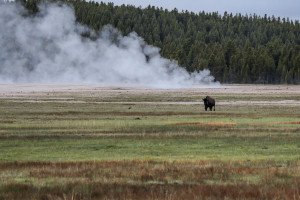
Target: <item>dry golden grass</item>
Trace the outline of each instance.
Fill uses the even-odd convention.
[[[1,184],[1,192],[0,199],[208,199],[296,199],[300,199],[300,182],[299,163],[295,163],[289,166],[271,166],[276,163],[255,162],[253,163],[246,162],[232,161],[225,162],[201,160],[195,161],[176,161],[172,162],[148,160],[144,161],[133,160],[129,161],[122,161],[82,162],[20,162],[0,163],[1,175],[5,172],[13,174],[18,178],[7,181]],[[22,183],[18,182],[19,179],[28,180]],[[254,177],[248,180],[243,177]]]

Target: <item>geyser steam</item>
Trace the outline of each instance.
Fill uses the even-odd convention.
[[[177,63],[161,57],[158,48],[148,45],[136,33],[132,33],[127,36],[123,36],[115,29],[110,26],[104,27],[101,33],[96,40],[92,40],[82,37],[82,33],[93,32],[85,27],[77,23],[75,17],[73,9],[65,5],[59,6],[55,4],[41,5],[39,14],[34,17],[24,17],[25,9],[15,3],[9,4],[0,4],[0,83],[97,83],[114,85],[124,84],[166,88],[187,87],[195,85],[216,85],[213,78],[208,70],[190,74],[185,70],[177,65]]]

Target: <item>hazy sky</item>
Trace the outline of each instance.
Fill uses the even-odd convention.
[[[149,5],[166,8],[170,10],[174,9],[175,7],[180,11],[185,10],[192,11],[196,13],[204,10],[206,12],[213,12],[217,11],[223,15],[224,11],[235,14],[238,13],[242,13],[243,15],[256,13],[257,15],[264,16],[265,13],[270,16],[274,15],[276,17],[286,18],[288,17],[293,20],[300,20],[300,0],[253,0],[249,1],[241,0],[102,0],[104,2],[112,2],[116,5],[128,4],[145,7]],[[95,0],[100,2],[101,0]]]

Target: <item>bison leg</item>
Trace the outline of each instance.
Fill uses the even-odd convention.
[[[212,111],[212,106],[208,107],[210,108],[210,111]]]
[[[215,110],[215,105],[214,107],[214,112]]]

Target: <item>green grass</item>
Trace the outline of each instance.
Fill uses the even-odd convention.
[[[2,100],[1,104],[0,125],[0,161],[15,161],[20,160],[24,161],[37,160],[50,161],[71,160],[142,159],[220,159],[224,160],[229,159],[268,159],[285,160],[298,159],[300,139],[300,124],[276,124],[280,122],[295,122],[300,121],[299,112],[295,112],[298,107],[264,106],[253,106],[249,105],[241,106],[219,106],[219,111],[213,112],[204,112],[202,105],[134,104],[100,104],[40,103],[28,103],[12,102],[8,100]],[[205,123],[232,123],[237,125],[205,125]],[[188,124],[198,122],[203,123],[202,125]],[[132,96],[127,97],[132,100]]]
[[[1,149],[0,154],[1,161],[72,161],[83,161],[92,160],[96,161],[107,160],[138,159],[142,160],[147,159],[172,160],[198,159],[235,160],[274,160],[279,161],[296,160],[300,160],[300,138],[276,137],[239,137],[235,136],[223,137],[195,137],[162,138],[109,138],[101,137],[88,139],[78,137],[74,139],[59,138],[41,139],[5,139],[0,142]]]

